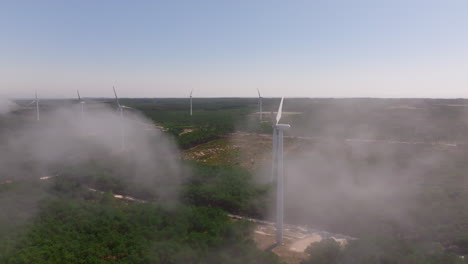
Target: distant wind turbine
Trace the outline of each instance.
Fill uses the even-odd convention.
[[[115,97],[118,107],[120,115],[121,129],[121,147],[122,151],[125,151],[126,147],[126,139],[124,121],[124,109],[131,109],[133,108],[123,105],[120,104],[116,91],[114,86],[113,89]]]
[[[259,118],[261,122],[263,118],[262,105],[262,98],[259,90],[257,87],[258,94],[258,98],[259,114]]]
[[[36,115],[36,120],[39,121],[40,121],[39,104],[38,96],[37,95],[37,91],[35,91],[35,99],[31,101],[31,102],[24,106],[24,108],[31,109],[31,107],[30,106],[34,104],[35,105]]]
[[[189,95],[190,99],[190,116],[192,116],[193,112],[192,104],[192,100],[193,88],[190,93],[190,97]]]
[[[36,117],[37,121],[40,121],[40,114],[39,105],[39,101],[37,93],[37,89],[35,92],[35,96],[36,110]]]
[[[280,103],[276,118],[273,122],[273,169],[272,171],[273,175],[273,179],[276,179],[277,190],[276,195],[276,230],[277,228],[276,237],[277,245],[282,244],[283,233],[284,211],[284,170],[283,147],[283,132],[291,127],[287,124],[279,124],[280,119],[281,121],[284,96]]]
[[[79,90],[77,90],[78,100],[81,106],[81,117],[83,120],[84,116],[84,106],[86,102],[83,100],[82,100],[80,95]]]

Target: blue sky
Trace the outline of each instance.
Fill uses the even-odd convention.
[[[112,96],[111,86],[115,85],[122,97],[185,97],[192,88],[197,96],[255,96],[257,87],[266,96],[351,97],[468,97],[468,1],[376,0],[280,1],[170,0],[164,1],[82,0],[42,1],[0,0],[0,96],[19,97],[30,96],[36,88],[44,97],[73,97],[77,88],[85,96]]]

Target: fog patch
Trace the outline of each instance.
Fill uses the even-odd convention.
[[[102,105],[91,105],[86,107],[85,114],[81,115],[81,106],[51,109],[43,113],[40,121],[8,122],[2,123],[3,127],[0,139],[0,189],[0,207],[5,208],[14,207],[26,214],[33,213],[37,203],[44,195],[41,186],[56,179],[70,176],[93,179],[103,176],[107,176],[121,180],[123,187],[130,185],[137,189],[145,189],[157,194],[158,199],[172,201],[178,199],[179,189],[188,170],[180,162],[175,144],[156,128],[148,125],[152,123],[134,110],[125,110],[123,120],[115,109]],[[21,200],[14,194],[18,191],[12,187],[1,187],[18,185],[30,188],[31,192],[22,192]],[[14,216],[9,215],[9,220],[15,221]],[[122,146],[122,135],[126,145]]]
[[[13,102],[12,101],[5,98],[1,98],[0,96],[0,115],[3,115],[8,113],[18,108],[18,105]]]
[[[466,143],[466,109],[445,109],[433,104],[411,115],[384,108],[385,104],[369,102],[354,105],[344,102],[339,106],[337,101],[333,106],[309,106],[314,112],[307,112],[300,117],[285,119],[283,123],[291,123],[292,129],[285,134],[285,223],[305,225],[319,229],[358,237],[363,234],[390,233],[402,237],[428,236],[432,239],[447,238],[452,234],[440,232],[425,233],[432,224],[449,224],[446,219],[452,220],[456,211],[449,217],[444,210],[447,205],[458,203],[467,183],[466,177],[461,177],[457,171],[463,171],[467,152],[464,145],[449,144],[445,142]],[[276,187],[275,179],[271,179],[271,146],[265,146],[263,156],[269,159],[257,172],[257,179],[272,183],[271,209],[268,218],[274,221],[276,205],[275,198]],[[285,101],[285,110],[295,111],[294,106]],[[453,224],[460,223],[460,216]],[[260,134],[258,142],[264,140]],[[357,112],[352,111],[361,105]],[[366,112],[360,108],[371,110]]]

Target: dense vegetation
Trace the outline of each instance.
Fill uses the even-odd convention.
[[[189,204],[200,206],[206,206],[216,208],[221,208],[231,213],[253,216],[259,217],[265,213],[267,202],[265,199],[269,189],[267,186],[259,186],[254,183],[251,173],[243,169],[233,166],[210,166],[197,164],[194,168],[193,175],[185,189],[182,196],[184,201]]]
[[[257,190],[251,183],[250,175],[244,171],[234,168],[225,170],[208,168],[201,166],[192,182],[188,183],[184,195],[184,203],[156,203],[128,202],[115,199],[111,193],[103,193],[88,191],[85,181],[72,176],[57,177],[46,189],[48,198],[41,198],[39,213],[13,232],[4,232],[0,245],[0,262],[13,264],[30,263],[256,263],[278,263],[277,258],[272,254],[258,250],[250,239],[252,226],[247,222],[230,220],[223,209],[239,212],[253,208],[252,204],[264,190]],[[1,192],[5,195],[12,191],[18,191],[18,187],[7,185]],[[106,182],[119,182],[119,180],[107,175]],[[14,223],[3,222],[3,227],[13,227]],[[129,192],[124,185],[122,191]]]
[[[249,237],[249,224],[242,222],[231,222],[224,211],[214,208],[181,206],[176,208],[164,209],[159,205],[120,202],[108,195],[97,195],[94,200],[85,201],[73,200],[50,200],[45,203],[39,215],[35,218],[35,222],[16,242],[15,247],[8,250],[6,255],[2,256],[2,263],[140,263],[276,263],[274,256],[256,249]]]
[[[271,125],[267,123],[258,123],[258,116],[251,113],[257,109],[257,101],[254,99],[243,99],[221,98],[212,99],[202,98],[196,98],[193,105],[194,111],[192,116],[189,115],[189,103],[188,99],[127,99],[123,102],[142,112],[157,124],[167,129],[169,133],[173,135],[181,148],[186,149],[209,141],[237,130],[256,132],[271,132]]]
[[[349,244],[343,247],[333,239],[325,239],[319,242],[312,243],[306,250],[309,255],[308,259],[302,262],[302,264],[346,264],[350,263],[369,264],[438,264],[442,263],[447,264],[462,264],[465,262],[460,257],[448,252],[436,243],[406,240],[393,237],[377,237],[367,237],[356,240],[350,241]]]

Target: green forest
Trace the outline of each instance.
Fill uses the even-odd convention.
[[[251,239],[252,224],[245,221],[233,221],[227,216],[227,212],[250,213],[255,211],[262,196],[267,191],[263,188],[255,187],[248,172],[233,168],[208,168],[200,165],[193,179],[184,188],[182,202],[171,202],[173,204],[132,202],[124,201],[114,198],[111,191],[103,193],[90,192],[81,181],[74,177],[57,178],[52,184],[32,185],[26,186],[19,183],[1,190],[0,195],[5,196],[9,192],[25,193],[34,188],[43,188],[48,193],[39,201],[40,207],[38,214],[22,223],[10,222],[7,216],[2,217],[2,239],[0,243],[0,263],[162,263],[281,263],[274,254],[257,249]],[[12,212],[11,217],[20,217],[22,212]],[[111,177],[106,182],[119,182]]]

